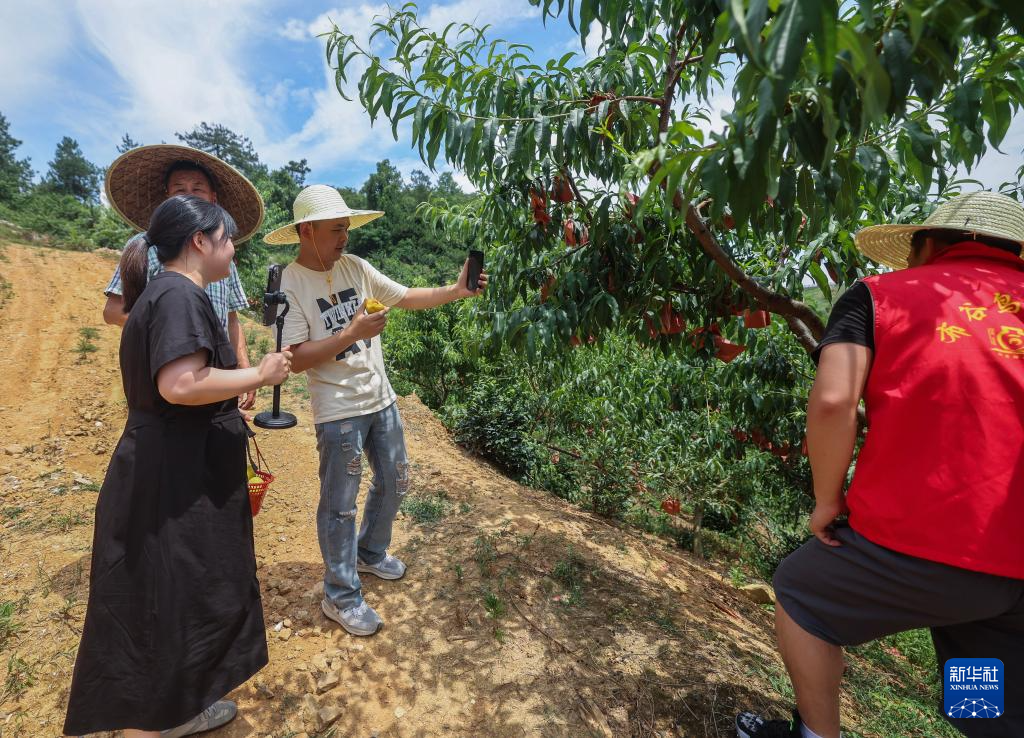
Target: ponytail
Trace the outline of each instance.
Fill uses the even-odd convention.
[[[159,262],[164,265],[177,259],[195,234],[201,232],[211,237],[222,225],[224,229],[223,242],[236,233],[236,223],[225,210],[217,205],[195,196],[176,195],[164,201],[153,212],[147,232],[132,240],[122,253],[120,264],[122,279],[125,312],[129,312],[144,290],[148,279],[148,248],[155,248]]]
[[[146,233],[132,239],[123,251],[119,267],[122,280],[124,304],[124,312],[129,312],[141,294],[146,285],[148,277],[148,251],[151,243]]]

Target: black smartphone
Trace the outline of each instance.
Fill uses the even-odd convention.
[[[479,289],[479,277],[483,270],[484,258],[484,253],[479,250],[469,250],[468,259],[469,257],[469,265],[467,277],[467,288],[474,291]]]
[[[282,268],[279,264],[271,264],[268,269],[268,276],[266,292],[264,297],[263,306],[263,325],[270,326],[274,324],[279,312],[279,306],[282,302],[277,298],[280,291]]]

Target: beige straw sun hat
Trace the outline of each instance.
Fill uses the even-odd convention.
[[[1024,206],[1006,195],[985,191],[978,191],[957,196],[939,205],[920,225],[880,225],[864,228],[857,233],[855,238],[856,246],[871,259],[896,269],[906,268],[911,250],[912,237],[915,232],[933,229],[947,229],[963,231],[969,237],[974,234],[988,236],[1018,243],[1024,246]]]
[[[297,196],[293,205],[293,222],[272,231],[263,238],[266,243],[275,245],[299,243],[300,239],[294,227],[300,223],[321,220],[331,220],[339,218],[350,218],[349,230],[358,228],[384,215],[383,211],[353,209],[348,206],[339,192],[333,187],[326,185],[310,185],[302,190]]]
[[[258,230],[264,218],[264,204],[258,191],[242,174],[225,162],[205,152],[190,147],[168,144],[159,144],[135,148],[121,155],[108,167],[105,185],[106,196],[111,206],[129,224],[142,231],[148,228],[151,215],[157,206],[166,199],[166,175],[170,166],[179,161],[187,161],[199,165],[213,176],[216,181],[212,183],[217,195],[217,201],[232,217],[237,224],[236,244],[246,241]]]

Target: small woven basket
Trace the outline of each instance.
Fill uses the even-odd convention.
[[[261,480],[257,482],[250,480],[248,484],[248,493],[252,515],[256,516],[260,510],[267,491],[276,477],[267,469],[267,463],[260,450],[253,434],[247,441],[247,453],[252,472]],[[256,453],[255,460],[252,454],[251,447],[255,447]]]
[[[255,474],[263,481],[257,482],[253,481],[249,481],[248,486],[249,500],[253,517],[257,515],[262,505],[263,500],[270,485],[274,480],[274,476],[270,473],[258,469],[254,469]]]

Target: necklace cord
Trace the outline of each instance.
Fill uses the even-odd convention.
[[[319,250],[315,240],[315,235],[311,223],[310,233],[316,255],[321,266],[325,274],[327,280],[329,291],[333,294],[333,283],[332,276],[333,269],[328,271],[319,253]]]

